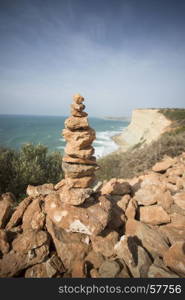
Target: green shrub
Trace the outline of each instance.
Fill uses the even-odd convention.
[[[9,192],[14,193],[16,197],[22,198],[25,194],[25,191],[28,184],[34,185],[38,185],[51,182],[51,183],[55,183],[62,179],[62,169],[61,167],[62,157],[60,153],[54,153],[48,154],[48,150],[46,146],[40,145],[25,144],[19,151],[8,149],[0,148],[0,193]]]
[[[185,121],[185,109],[177,108],[173,108],[175,109],[161,109],[160,112],[164,114],[166,117],[167,118],[173,121],[181,121],[181,120]]]

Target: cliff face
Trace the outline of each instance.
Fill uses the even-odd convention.
[[[123,146],[125,150],[137,144],[144,145],[144,144],[148,144],[157,139],[158,139],[161,134],[168,130],[169,126],[171,125],[171,121],[169,120],[161,113],[156,109],[139,109],[133,111],[132,116],[131,122],[128,127],[124,130],[122,134],[115,139],[115,140]]]

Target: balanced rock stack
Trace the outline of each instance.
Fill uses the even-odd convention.
[[[78,94],[73,97],[73,103],[71,106],[71,110],[72,116],[66,119],[65,124],[65,128],[63,131],[63,135],[67,142],[63,159],[62,167],[65,174],[65,179],[61,180],[55,187],[56,192],[47,196],[46,201],[46,211],[50,219],[56,226],[65,230],[68,232],[77,232],[89,235],[95,235],[101,232],[107,225],[110,217],[111,203],[105,196],[101,197],[96,193],[98,185],[95,182],[95,172],[98,167],[96,163],[96,158],[93,156],[94,150],[92,143],[96,136],[95,131],[89,127],[87,116],[87,113],[83,111],[85,107],[83,104],[84,98]]]
[[[93,155],[94,153],[94,149],[91,144],[95,140],[96,136],[95,131],[89,127],[87,113],[83,111],[85,109],[85,105],[83,104],[84,98],[77,93],[73,98],[73,103],[71,106],[71,115],[65,122],[65,128],[63,131],[63,135],[67,143],[65,150],[65,155],[63,158],[63,167],[67,184],[75,188],[85,188],[89,187],[94,183],[95,179],[94,172],[97,168],[96,159]]]

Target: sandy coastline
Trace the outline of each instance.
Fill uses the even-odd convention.
[[[111,137],[114,142],[118,145],[118,149],[115,151],[113,152],[115,153],[126,152],[128,149],[128,145],[124,140],[122,136],[122,134],[118,134],[116,135],[115,135]]]
[[[137,145],[147,145],[156,140],[166,131],[168,130],[170,125],[171,125],[171,121],[166,118],[162,113],[160,113],[158,109],[141,109],[139,110],[134,110],[132,113],[132,118],[130,123],[121,133],[116,135],[112,137],[112,140],[119,146],[118,151],[125,152],[131,149]]]

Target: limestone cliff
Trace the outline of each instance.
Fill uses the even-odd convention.
[[[158,139],[161,134],[168,130],[171,124],[171,121],[166,118],[158,109],[137,109],[132,112],[132,115],[131,122],[128,127],[124,129],[123,133],[113,138],[118,144],[120,144],[125,151],[129,148],[138,145],[142,146],[142,145],[151,143],[153,141]]]

